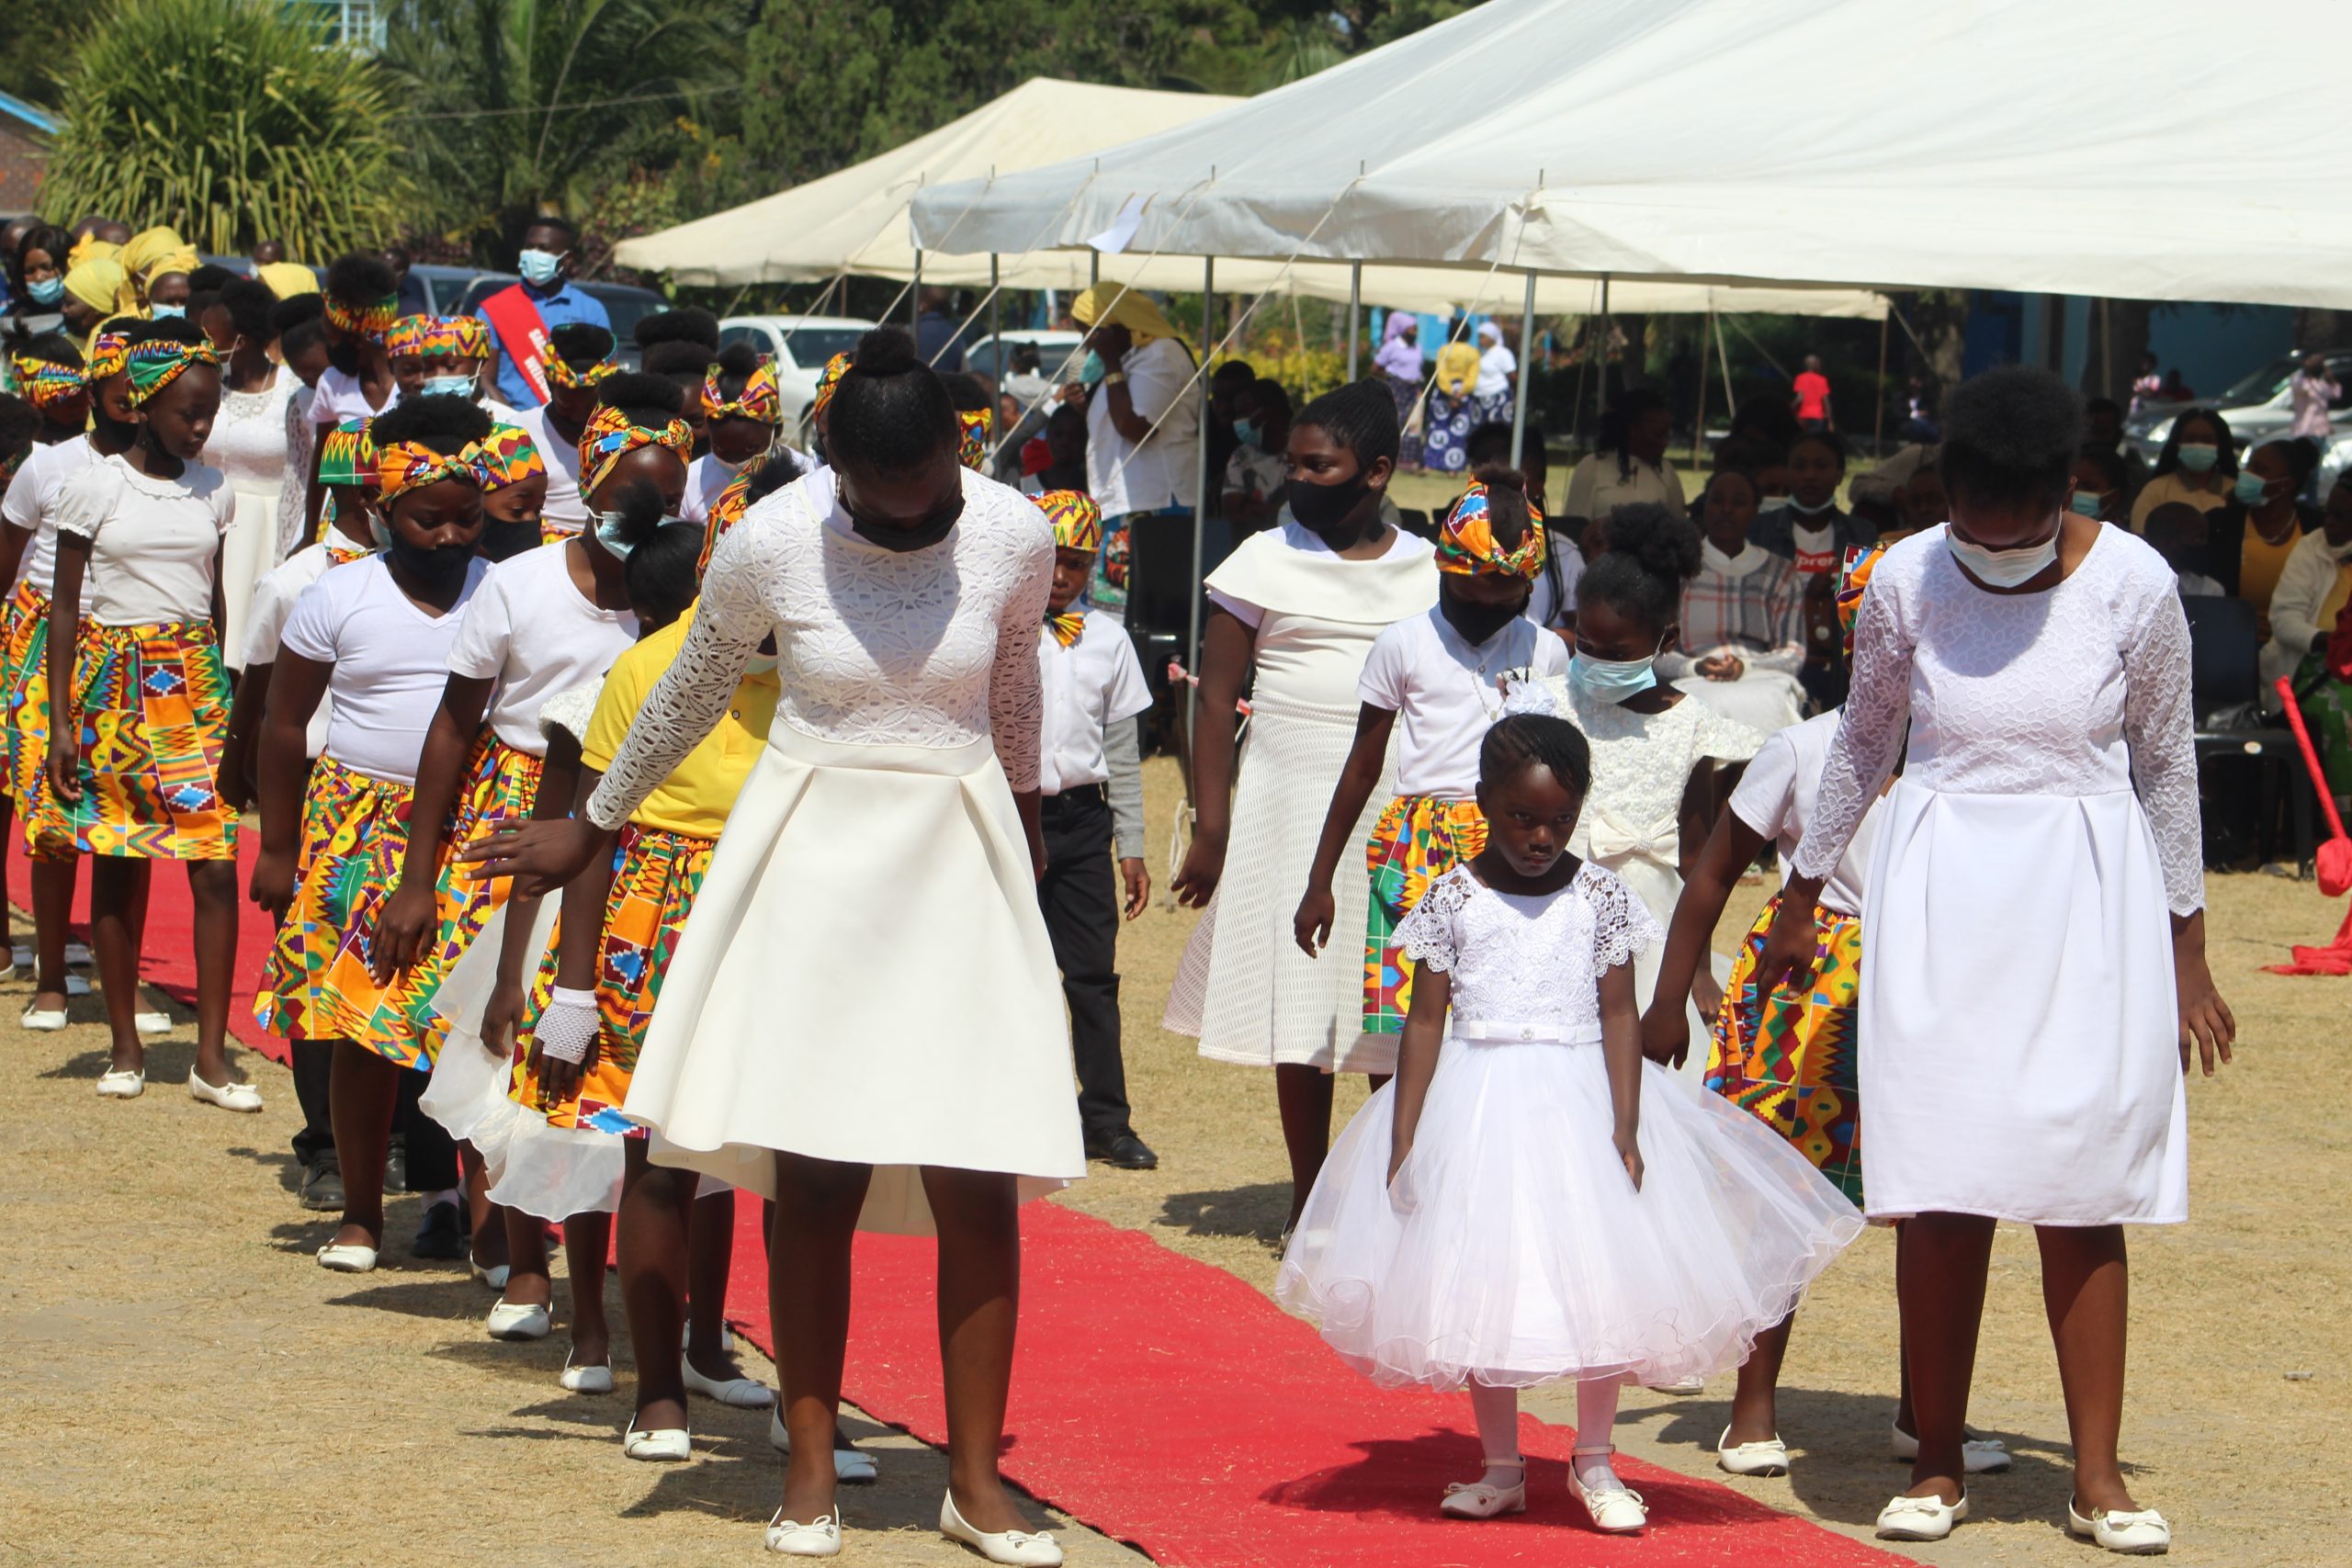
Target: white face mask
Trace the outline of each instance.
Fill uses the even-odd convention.
[[[1989,587],[2005,588],[2018,587],[2043,571],[2058,558],[2058,532],[2039,544],[2001,550],[1991,550],[1962,539],[1949,525],[1945,537],[1951,554],[1976,580]]]
[[[443,375],[427,378],[423,388],[424,395],[447,395],[473,399],[476,391],[476,377],[469,375]]]

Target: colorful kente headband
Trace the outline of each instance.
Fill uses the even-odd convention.
[[[966,468],[977,470],[983,467],[989,454],[992,420],[989,410],[957,410],[957,419],[960,429],[959,459]]]
[[[829,408],[840,384],[854,362],[849,353],[839,353],[831,357],[821,371],[813,393],[810,407],[811,418],[821,417]]]
[[[369,421],[364,418],[345,420],[321,434],[319,451],[319,482],[323,486],[353,486],[371,493],[378,479],[374,446],[368,433]]]
[[[85,368],[26,355],[12,355],[12,364],[21,394],[37,409],[45,411],[67,401],[85,390],[88,384]]]
[[[1437,539],[1436,564],[1442,573],[1463,575],[1507,575],[1532,581],[1540,574],[1545,558],[1545,531],[1540,513],[1530,502],[1528,525],[1517,546],[1505,551],[1493,536],[1488,488],[1474,480],[1442,520]]]
[[[691,428],[681,419],[673,417],[660,428],[636,425],[624,412],[609,405],[599,405],[588,418],[580,445],[582,477],[580,492],[583,499],[593,495],[615,465],[635,450],[657,445],[671,450],[683,462],[689,458],[693,439]]]
[[[397,318],[385,332],[383,340],[388,355],[394,357],[412,357],[421,355],[425,335],[433,318],[422,315],[410,315]]]
[[[192,367],[219,365],[218,355],[209,342],[188,344],[168,339],[152,339],[130,345],[124,367],[131,383],[127,400],[133,407],[143,405]]]
[[[383,341],[399,319],[398,295],[390,295],[357,308],[349,307],[329,293],[323,299],[323,320],[340,332]]]
[[[498,423],[476,449],[483,468],[483,487],[486,492],[508,488],[536,476],[544,478],[548,473],[544,456],[526,431],[515,426]]]
[[[782,425],[783,416],[780,389],[771,366],[763,358],[746,379],[741,392],[732,400],[726,398],[721,389],[721,369],[715,366],[708,371],[701,393],[701,406],[707,421],[737,416],[772,426]]]
[[[387,508],[403,495],[445,479],[462,479],[480,488],[484,481],[479,447],[471,443],[456,454],[444,454],[414,441],[402,441],[378,449],[375,455],[375,493],[380,505]]]
[[[469,316],[425,318],[416,352],[425,358],[487,359],[492,351],[488,327],[481,319]]]
[[[1101,550],[1103,536],[1102,515],[1099,503],[1083,492],[1067,490],[1045,491],[1032,498],[1053,524],[1056,547],[1094,552]]]
[[[542,366],[550,386],[570,389],[592,389],[619,372],[619,367],[607,359],[583,368],[574,368],[556,349],[552,342],[542,351]]]
[[[101,332],[92,340],[85,361],[84,375],[91,386],[124,371],[130,344],[127,335],[120,332]]]

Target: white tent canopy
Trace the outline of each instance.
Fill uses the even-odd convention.
[[[2133,298],[2322,305],[2352,303],[2352,206],[2343,198],[2346,155],[2335,137],[2284,130],[2278,53],[2333,60],[2352,43],[2352,7],[2335,0],[2245,0],[2225,14],[2172,0],[1489,0],[1460,16],[1284,88],[1087,158],[924,190],[913,201],[913,243],[955,253],[1080,244],[1130,220],[1129,250],[1221,256],[1354,258],[1631,278],[1996,288]],[[2122,63],[2145,93],[2082,90],[2085,62]]]
[[[942,184],[1013,172],[1192,124],[1246,105],[1239,98],[1112,87],[1040,78],[1032,80],[944,127],[854,166],[732,209],[620,243],[616,257],[625,266],[664,271],[680,285],[728,285],[820,281],[845,274],[909,280],[920,270],[925,282],[985,287],[992,276],[986,254],[918,254],[909,232],[908,208],[921,191]],[[1611,309],[1659,312],[1742,310],[1878,319],[1884,302],[1869,292],[1703,289],[1677,284],[1641,291],[1612,289]],[[1487,268],[1366,267],[1361,297],[1366,303],[1442,313],[1455,308],[1516,310],[1522,298],[1517,279],[1487,276]],[[1001,245],[998,277],[1008,288],[1077,289],[1091,282],[1093,261],[1085,252],[1062,249],[1042,217],[1023,240]],[[1349,299],[1350,267],[1329,262],[1287,269],[1266,262],[1238,261],[1218,265],[1217,288],[1227,293],[1295,292],[1339,301]],[[1154,291],[1198,292],[1202,265],[1193,255],[1150,257],[1136,247],[1103,268],[1104,276]],[[1598,306],[1590,286],[1565,281],[1538,299],[1543,311],[1585,313]]]

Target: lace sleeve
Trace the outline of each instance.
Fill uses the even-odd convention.
[[[1000,763],[1015,795],[1039,788],[1043,702],[1036,643],[1050,593],[1055,558],[1051,530],[1041,513],[1024,505],[1038,524],[1033,532],[1025,516],[1016,560],[1017,576],[1001,612],[989,702],[990,728]]]
[[[1863,598],[1855,630],[1853,669],[1849,695],[1825,768],[1812,819],[1792,860],[1798,875],[1826,879],[1835,868],[1890,773],[1902,744],[1909,711],[1913,650],[1900,624],[1894,583],[1883,564]]]
[[[2176,592],[2151,592],[2120,650],[2125,683],[2123,725],[2135,785],[2155,836],[2171,913],[2184,917],[2204,907],[2201,827],[2193,735],[2190,649],[2185,615]]]
[[[1577,885],[1594,912],[1594,969],[1597,974],[1632,961],[1634,957],[1661,944],[1665,934],[1655,917],[1620,877],[1588,862],[1579,872]]]
[[[1430,885],[1418,904],[1398,922],[1394,933],[1397,944],[1413,962],[1439,972],[1450,972],[1458,959],[1454,944],[1455,918],[1469,895],[1468,873],[1457,867]]]
[[[587,806],[587,817],[601,829],[619,829],[673,770],[717,726],[762,640],[775,626],[760,590],[770,563],[771,533],[766,527],[738,525],[722,538],[712,557],[697,611],[676,658],[653,685]],[[1033,659],[1033,753],[1035,736]]]

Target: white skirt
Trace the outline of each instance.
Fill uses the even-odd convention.
[[[1863,1152],[1865,1194],[1872,1219],[1953,1212],[2061,1227],[2187,1219],[2187,1131],[2168,903],[2154,835],[2134,793],[2076,796],[1946,795],[1905,777],[1883,802],[1862,917],[1870,980],[1859,997],[1859,1089],[1871,1111]]]
[[[778,722],[737,800],[671,962],[623,1111],[650,1129],[653,1161],[694,1169],[774,1198],[775,1151],[876,1167],[860,1228],[923,1235],[936,1231],[919,1179],[922,1166],[1014,1174],[1031,1197],[1083,1177],[1085,1164],[1060,980],[1037,902],[1031,854],[1010,790],[989,740],[953,749],[834,743],[806,737]]]
[[[245,637],[255,583],[278,564],[279,494],[276,490],[265,494],[236,491],[232,519],[222,539],[220,582],[224,619],[222,651],[229,668],[242,670],[245,662]]]
[[[454,1140],[471,1145],[482,1162],[487,1180],[498,1183],[521,1108],[509,1098],[512,1059],[486,1049],[481,1035],[483,1017],[495,984],[510,903],[502,903],[435,991],[430,1006],[448,1024],[448,1034],[435,1062],[430,1079],[419,1099],[419,1108],[440,1123]],[[529,951],[545,953],[560,903],[560,895],[540,900]]]
[[[1246,1066],[1306,1065],[1330,1071],[1389,1074],[1396,1069],[1396,1036],[1363,1032],[1363,933],[1369,919],[1370,886],[1360,851],[1395,792],[1393,747],[1333,881],[1335,911],[1330,942],[1319,959],[1306,956],[1295,942],[1294,923],[1333,795],[1353,740],[1358,710],[1257,702],[1238,771],[1224,875],[1182,959],[1162,1023],[1171,1032],[1197,1036],[1203,1057]]]
[[[1323,1337],[1351,1364],[1384,1384],[1525,1386],[1558,1381],[1623,1377],[1652,1385],[1712,1374],[1744,1361],[1757,1335],[1791,1314],[1809,1283],[1863,1226],[1861,1215],[1806,1159],[1758,1120],[1716,1097],[1690,1098],[1661,1067],[1645,1064],[1639,1145],[1646,1173],[1637,1192],[1615,1153],[1606,1061],[1599,1044],[1447,1043],[1443,1045],[1409,1156],[1389,1187],[1394,1086],[1375,1092],[1338,1139],[1306,1204],[1281,1268],[1274,1293],[1284,1308],[1318,1321]]]
[[[1736,681],[1717,681],[1692,674],[1673,682],[1678,689],[1698,699],[1720,716],[1767,735],[1802,721],[1805,694],[1796,676],[1775,671],[1750,668]]]

